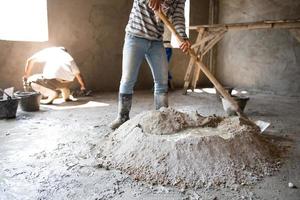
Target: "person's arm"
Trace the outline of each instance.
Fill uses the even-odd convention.
[[[82,91],[86,89],[85,84],[85,82],[82,75],[81,74],[79,69],[77,65],[73,59],[70,63],[70,68],[72,72],[75,76],[77,80],[80,85],[80,90],[82,90]]]
[[[36,62],[36,59],[34,57],[30,57],[32,58],[27,59],[25,67],[25,72],[23,78],[24,80],[28,80],[27,79],[30,75],[33,67]]]
[[[180,49],[185,53],[187,53],[188,49],[192,46],[191,45],[188,38],[186,34],[185,18],[184,14],[185,6],[185,0],[178,0],[178,2],[175,8],[174,12],[171,16],[172,22],[178,34],[186,41],[181,44],[180,45]]]
[[[185,42],[181,43],[179,48],[186,54],[191,46],[191,43],[190,43],[185,31],[185,18],[184,14],[185,6],[185,0],[178,0],[177,5],[176,3],[174,11],[172,14],[172,21],[177,32],[178,32],[180,36],[184,38]],[[162,2],[161,0],[149,0],[149,6],[152,10],[157,11],[159,10]]]
[[[23,78],[23,79],[27,79],[30,76],[32,69],[36,63],[41,63],[45,62],[46,59],[44,58],[47,56],[45,56],[47,52],[46,48],[45,50],[42,50],[36,53],[29,58],[27,59],[25,67],[25,72]]]
[[[83,90],[81,91],[86,90],[85,83],[84,79],[83,78],[80,73],[76,74],[75,76],[77,80],[80,85],[80,90]]]

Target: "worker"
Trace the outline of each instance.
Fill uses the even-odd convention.
[[[25,68],[25,74],[23,78],[24,83],[28,85],[35,91],[41,93],[44,98],[41,100],[41,104],[51,104],[58,96],[60,91],[63,99],[66,101],[69,100],[70,95],[70,91],[69,86],[74,81],[75,77],[80,85],[80,91],[86,91],[84,80],[74,60],[64,47],[51,47],[42,50],[36,53],[27,60]],[[43,70],[42,74],[37,74],[31,75],[32,70],[37,63],[43,64]]]
[[[123,50],[122,73],[119,90],[118,116],[110,125],[111,129],[115,129],[129,119],[129,113],[131,109],[133,92],[134,84],[135,86],[141,63],[145,57],[151,69],[154,82],[154,100],[155,108],[168,107],[168,64],[163,43],[164,23],[156,16],[154,11],[162,10],[172,21],[177,31],[185,40],[180,46],[180,48],[183,52],[187,52],[190,47],[190,43],[185,32],[185,18],[184,16],[185,0],[134,0],[128,23],[126,27],[126,35]]]

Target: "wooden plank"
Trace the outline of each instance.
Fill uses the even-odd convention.
[[[193,77],[191,85],[192,90],[194,91],[196,89],[198,80],[200,76],[201,71],[199,67],[199,66],[196,65],[194,71]],[[203,50],[205,46],[205,43],[204,43],[200,46],[199,51],[196,55],[197,55],[199,60],[202,61],[203,61],[203,57],[204,57],[201,53]]]
[[[190,47],[193,49],[200,46],[210,40],[211,40],[219,34],[217,33],[213,33],[209,35],[208,36],[203,38],[198,42],[197,42]]]
[[[274,29],[291,29],[300,28],[300,22],[296,23],[275,23],[272,25]]]
[[[225,30],[224,32],[220,33],[217,37],[208,44],[207,45],[204,49],[202,53],[201,51],[201,53],[204,57],[208,51],[217,43],[222,39],[226,32]]]
[[[272,28],[272,24],[249,24],[248,27],[248,29],[268,29]]]
[[[191,74],[193,70],[195,64],[195,60],[194,58],[190,58],[189,64],[186,72],[184,80],[185,82],[184,81],[183,94],[186,95],[187,93],[187,91],[190,85],[191,78]],[[196,41],[197,42],[199,42],[203,37],[204,33],[204,29],[201,29],[198,34]],[[197,48],[196,51],[197,53],[199,50],[199,48]]]
[[[194,91],[196,89],[198,80],[199,80],[200,75],[201,71],[201,69],[197,64],[195,67],[194,74],[192,82],[191,86],[192,84],[192,90]],[[197,60],[201,60],[199,61],[203,62],[203,58],[202,56]]]
[[[240,30],[247,30],[262,29],[270,29],[272,28],[272,24],[250,24],[248,25],[239,25],[227,26],[227,30],[235,31],[235,30],[239,31]]]
[[[257,22],[241,23],[237,23],[223,24],[203,25],[194,26],[190,26],[190,30],[196,30],[200,28],[208,28],[209,30],[217,28],[224,28],[230,30],[245,30],[262,29],[279,28],[283,29],[300,28],[300,19],[296,19],[298,20],[284,20],[264,21]]]

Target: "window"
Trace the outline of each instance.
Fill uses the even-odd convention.
[[[26,41],[33,41],[42,42],[48,40],[48,31],[47,8],[47,0],[0,0],[0,40]]]

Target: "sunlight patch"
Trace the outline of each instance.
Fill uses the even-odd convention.
[[[109,106],[109,104],[100,102],[92,101],[90,101],[84,104],[78,105],[60,105],[64,103],[66,103],[59,100],[61,99],[56,99],[53,103],[53,105],[41,105],[41,107],[46,108],[48,108],[54,110],[66,110],[75,109],[86,108],[101,107],[105,107]]]

